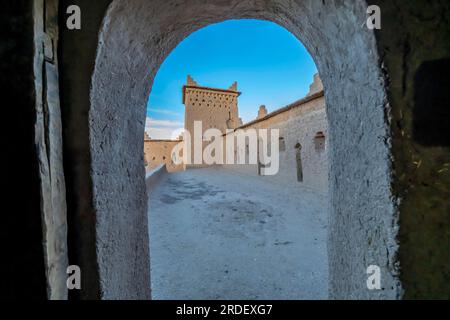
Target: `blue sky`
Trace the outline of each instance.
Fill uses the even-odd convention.
[[[221,23],[210,25],[192,34],[176,47],[161,66],[156,76],[149,98],[147,110],[147,131],[153,139],[170,139],[172,130],[184,127],[184,106],[182,102],[182,88],[189,73],[199,85],[226,89],[236,80],[238,84],[238,90],[243,92],[238,101],[239,114],[245,123],[256,118],[259,106],[264,104],[270,112],[286,105],[306,95],[314,75],[317,71],[314,61],[301,43],[285,29],[273,23],[259,20],[230,20]]]

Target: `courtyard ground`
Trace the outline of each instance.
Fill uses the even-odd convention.
[[[220,168],[201,168],[165,175],[150,193],[149,202],[150,245],[152,299],[327,299],[328,272],[326,242],[327,221],[325,196],[297,186],[287,186],[271,183],[269,177],[255,177]]]

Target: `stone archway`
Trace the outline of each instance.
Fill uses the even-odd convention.
[[[333,1],[325,2],[314,0],[292,1],[235,0],[227,1],[174,0],[136,1],[115,0],[111,4],[103,23],[92,82],[90,120],[90,144],[92,163],[93,204],[96,212],[97,251],[102,298],[149,298],[148,240],[143,160],[143,142],[145,107],[153,79],[161,63],[176,45],[194,31],[209,24],[229,19],[250,18],[274,21],[289,30],[304,44],[314,58],[325,87],[329,125],[330,217],[329,243],[330,298],[397,298],[401,294],[395,265],[397,221],[395,207],[390,189],[391,180],[386,91],[373,32],[364,27],[367,6],[364,1]],[[381,266],[383,278],[381,291],[368,291],[366,285],[366,268],[373,264]]]

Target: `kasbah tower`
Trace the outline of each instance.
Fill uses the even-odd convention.
[[[185,106],[185,128],[193,137],[194,131],[194,121],[201,121],[202,125],[202,135],[207,130],[213,128],[220,130],[224,135],[227,129],[235,129],[242,125],[242,121],[239,117],[238,108],[238,98],[241,94],[237,88],[237,82],[227,89],[220,89],[200,86],[195,82],[191,76],[187,76],[187,84],[183,86],[183,103]]]

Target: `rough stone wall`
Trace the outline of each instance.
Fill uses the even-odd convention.
[[[180,143],[180,141],[160,140],[145,140],[144,143],[144,156],[146,167],[147,172],[156,168],[162,165],[166,165],[166,169],[168,173],[184,170],[185,167],[182,165],[176,165],[173,160],[172,151],[174,147]]]
[[[92,81],[91,104],[89,112],[91,163],[94,208],[96,213],[97,249],[102,298],[135,297],[147,297],[149,285],[146,203],[143,161],[143,138],[146,101],[156,72],[163,60],[178,43],[194,31],[211,23],[238,18],[251,18],[271,20],[285,27],[302,41],[314,58],[324,83],[329,124],[330,220],[330,232],[328,245],[330,261],[330,297],[335,298],[399,298],[401,294],[396,261],[397,244],[396,237],[398,229],[395,202],[391,193],[390,146],[388,122],[385,116],[388,108],[384,79],[378,54],[374,32],[365,27],[367,4],[363,1],[271,0],[225,1],[176,0],[134,1],[114,0],[104,21],[100,37],[94,74]],[[381,266],[383,290],[368,291],[366,269],[371,263]]]
[[[394,1],[373,1],[382,9],[382,28],[377,33],[379,43],[378,47],[389,83],[389,97],[392,108],[391,123],[395,179],[394,190],[400,201],[400,210],[399,255],[401,270],[401,277],[406,299],[450,299],[450,133],[448,129],[450,114],[449,88],[450,60],[450,1]]]
[[[97,237],[96,233],[97,223],[96,211],[93,205],[92,165],[90,143],[89,112],[91,108],[90,91],[92,84],[91,80],[94,69],[96,53],[99,40],[99,31],[107,9],[112,0],[60,0],[59,14],[60,18],[60,43],[59,56],[62,118],[64,146],[64,166],[66,182],[68,213],[68,233],[69,263],[79,265],[82,271],[81,276],[82,290],[70,290],[69,299],[97,299],[101,298],[99,267],[100,260],[97,254]],[[81,30],[67,30],[66,25],[66,8],[71,5],[78,5],[82,13]]]
[[[328,135],[328,128],[325,105],[325,99],[323,95],[319,96],[304,103],[294,103],[293,107],[272,116],[271,113],[259,121],[242,126],[243,130],[252,129],[269,129],[269,134],[271,129],[279,129],[280,137],[284,140],[285,150],[280,149],[279,172],[273,176],[268,176],[264,178],[277,183],[296,186],[299,185],[317,190],[327,194],[328,186],[328,174],[327,153],[328,143],[325,143],[325,148],[322,150],[316,150],[314,138],[318,132],[323,132],[326,138]],[[240,165],[225,165],[224,168],[238,171],[247,174],[254,175],[258,175],[258,170],[257,165]],[[301,153],[304,180],[300,183],[297,179],[297,171],[296,146],[299,142],[302,146]],[[269,151],[273,147],[269,143]]]

